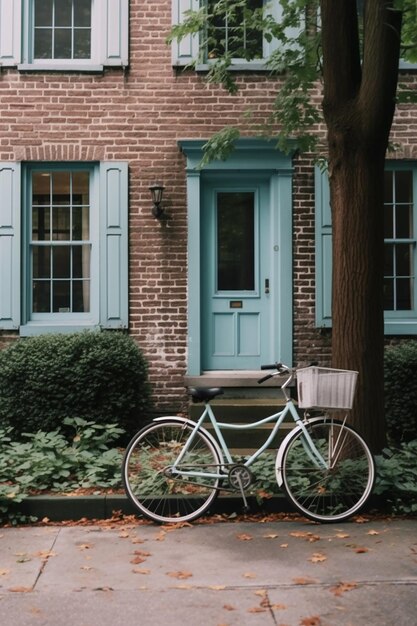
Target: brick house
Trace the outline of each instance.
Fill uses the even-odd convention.
[[[205,63],[193,70],[184,67],[196,53],[197,39],[192,37],[169,47],[165,38],[184,10],[198,6],[199,0],[0,0],[0,345],[42,332],[70,332],[87,328],[126,329],[139,344],[149,363],[156,404],[160,411],[178,410],[184,405],[186,377],[231,380],[238,373],[249,381],[262,363],[280,359],[291,364],[317,358],[325,365],[330,355],[331,228],[326,179],[314,165],[313,155],[281,154],[273,143],[257,138],[254,128],[267,120],[277,89],[277,79],[269,76],[263,64],[273,44],[257,40],[259,60],[248,63],[236,58],[235,69],[240,89],[237,96],[228,95],[220,86],[205,84]],[[391,140],[401,146],[386,165],[386,328],[388,337],[414,336],[417,332],[416,266],[417,262],[417,108],[403,105],[397,111]],[[228,123],[240,126],[243,135],[230,159],[197,169],[205,139]],[[164,184],[163,216],[154,218],[149,188],[156,180]],[[402,79],[416,85],[415,68],[404,67]],[[250,108],[253,113],[249,122],[241,115]],[[279,2],[274,0],[273,9],[279,19]]]

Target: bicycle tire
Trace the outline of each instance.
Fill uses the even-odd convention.
[[[179,480],[169,474],[169,468],[176,460],[180,451],[196,425],[177,418],[168,419],[153,423],[145,427],[135,435],[126,449],[122,464],[122,477],[127,496],[141,514],[154,521],[160,523],[171,523],[188,522],[202,515],[214,501],[218,493],[219,478],[201,477],[190,477]],[[218,472],[222,459],[216,443],[203,431],[198,431],[190,448],[182,459],[180,468],[204,466],[207,471]]]
[[[297,428],[287,437],[277,455],[276,468],[278,484],[282,486],[288,498],[299,512],[312,520],[320,522],[340,522],[358,513],[363,507],[371,494],[375,480],[375,465],[373,457],[365,441],[352,427],[332,418],[315,418],[305,425],[309,434],[324,459],[331,462],[328,470],[320,466],[307,452],[306,438],[301,428]]]

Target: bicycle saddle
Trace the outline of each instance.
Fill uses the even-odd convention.
[[[190,393],[194,402],[206,402],[211,400],[215,398],[215,397],[224,393],[223,389],[219,387],[212,388],[199,387],[195,388],[190,388]]]

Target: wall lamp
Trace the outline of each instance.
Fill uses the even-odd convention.
[[[165,188],[161,183],[155,183],[149,187],[153,204],[152,213],[155,218],[159,219],[164,214],[164,210],[161,206],[162,199],[163,195],[163,192]]]

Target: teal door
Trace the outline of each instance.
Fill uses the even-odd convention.
[[[271,292],[273,288],[271,272],[271,250],[272,246],[270,194],[268,180],[233,177],[233,182],[205,183],[202,198],[201,245],[201,290],[202,366],[203,370],[257,370],[261,364],[276,359],[271,342],[271,321],[273,317]]]

